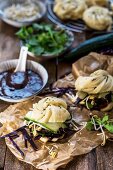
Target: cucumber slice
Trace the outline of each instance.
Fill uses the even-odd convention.
[[[26,117],[24,117],[25,120],[29,122],[33,122],[37,124],[39,126],[45,129],[48,129],[46,127],[41,124],[43,123],[40,123],[37,121],[33,119]]]
[[[52,132],[55,133],[60,129],[58,128],[66,128],[66,124],[61,122],[60,124],[60,122],[54,123],[51,122],[47,123],[42,123],[35,121],[37,120],[30,119],[26,117],[24,119],[28,121],[31,121],[35,123],[39,126],[45,129],[47,129],[47,130]]]
[[[47,123],[41,124],[50,131],[55,132],[56,132],[60,129],[58,128],[66,128],[66,124],[64,123],[57,123],[59,122],[55,123],[49,123],[51,122]]]
[[[25,116],[25,118],[28,118],[28,120],[36,120],[37,121],[43,118],[44,114],[41,114],[40,111],[37,111],[37,113],[32,111],[29,111]]]

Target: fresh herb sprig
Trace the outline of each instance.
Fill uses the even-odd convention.
[[[22,41],[23,44],[28,47],[29,51],[35,54],[36,55],[50,54],[51,55],[57,55],[63,51],[65,47],[66,43],[67,43],[69,38],[67,33],[63,30],[62,29],[56,30],[52,25],[48,24],[36,24],[36,23],[31,26],[27,27],[22,27],[16,34]]]
[[[105,145],[106,141],[106,140],[108,137],[106,135],[105,131],[108,131],[109,133],[113,133],[113,119],[110,119],[108,115],[104,115],[103,118],[101,118],[96,115],[92,116],[91,114],[91,119],[87,122],[86,127],[86,129],[91,130],[89,131],[93,130],[101,132],[100,133],[96,135],[102,135],[103,141],[101,145]]]
[[[104,129],[111,133],[113,133],[113,119],[109,119],[109,116],[108,115],[104,115],[103,118],[100,118],[96,115],[95,115],[90,118],[92,119],[88,121],[86,127],[88,130],[101,130],[102,127]]]

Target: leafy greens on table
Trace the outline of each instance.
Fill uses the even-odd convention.
[[[109,116],[108,115],[104,115],[103,118],[101,118],[96,115],[95,115],[90,118],[92,119],[88,121],[86,127],[88,130],[101,130],[102,128],[106,130],[111,133],[113,133],[113,119],[109,119]]]
[[[27,46],[30,52],[34,53],[36,55],[50,54],[51,55],[57,55],[63,51],[66,44],[69,38],[67,34],[64,30],[60,29],[59,30],[55,29],[52,25],[48,24],[36,24],[36,23],[31,26],[27,27],[23,27],[15,34],[22,40],[23,44],[23,45]]]

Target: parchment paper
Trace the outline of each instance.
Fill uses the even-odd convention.
[[[23,136],[22,137],[21,133],[19,137],[15,139],[15,141],[24,153],[25,155],[23,158],[18,151],[17,151],[8,138],[6,138],[6,143],[8,147],[11,151],[18,159],[27,163],[31,164],[38,169],[49,170],[54,170],[61,166],[65,166],[68,162],[72,160],[74,156],[85,154],[89,152],[94,148],[101,144],[103,139],[101,135],[97,135],[98,132],[90,131],[86,130],[85,125],[88,119],[89,119],[89,113],[91,112],[86,109],[85,108],[81,110],[80,108],[70,107],[70,111],[73,115],[74,120],[80,125],[81,129],[64,142],[48,143],[45,145],[37,140],[36,142],[38,149],[37,151],[34,151],[30,145],[26,148],[25,148]],[[101,56],[101,60],[98,55],[94,53],[93,53],[88,56],[81,59],[77,62],[75,63],[73,68],[77,68],[73,70],[74,76],[71,74],[67,76],[63,79],[61,79],[56,82],[55,81],[54,87],[74,87],[74,83],[75,79],[74,77],[77,77],[78,73],[83,74],[88,74],[94,70],[100,68],[106,68],[109,72],[113,73],[111,65],[113,63],[113,59],[111,57],[107,56]],[[38,102],[39,98],[41,97],[37,97],[33,99],[25,102],[16,104],[14,105],[10,105],[5,111],[0,114],[0,121],[3,125],[0,129],[0,134],[1,136],[10,132],[11,132],[24,125],[24,119],[23,119],[25,115],[29,110],[32,107],[33,103]],[[52,146],[57,146],[58,150],[58,153],[56,157],[52,158],[49,154],[48,147],[51,149]],[[95,111],[91,113],[94,114],[98,114],[102,116],[103,113],[102,113]],[[91,66],[94,63],[96,63],[96,68]],[[65,97],[67,101],[69,99]]]

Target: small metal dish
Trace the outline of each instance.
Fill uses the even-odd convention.
[[[25,98],[15,99],[14,99],[10,97],[7,98],[6,96],[0,96],[0,99],[4,101],[11,102],[15,103],[25,101],[29,99],[34,97],[35,96],[40,93],[45,86],[48,80],[48,74],[45,68],[40,64],[34,61],[28,60],[27,61],[27,69],[29,69],[40,75],[41,78],[43,82],[43,85],[42,86],[37,92],[30,96]],[[18,59],[12,59],[14,60],[9,60],[1,62],[0,65],[0,73],[8,70],[15,69],[17,65],[18,61]]]
[[[5,22],[10,25],[14,26],[15,27],[20,27],[29,25],[34,22],[37,21],[41,20],[44,16],[46,12],[46,7],[45,3],[40,0],[32,0],[31,2],[38,6],[40,11],[40,15],[36,15],[36,17],[34,17],[30,20],[25,20],[21,21],[13,20],[9,18],[6,17],[4,13],[5,8],[6,8],[13,5],[13,4],[17,5],[15,4],[22,4],[26,2],[26,0],[0,0],[0,18]]]

